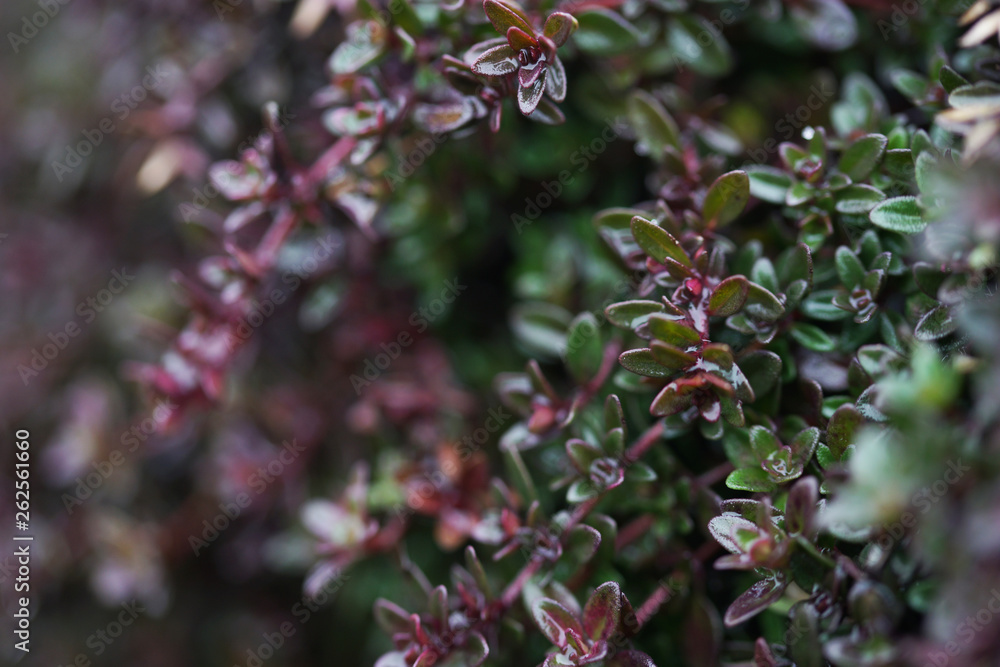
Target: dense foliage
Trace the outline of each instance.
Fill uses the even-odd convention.
[[[832,0],[337,1],[306,0],[269,10],[226,1],[162,4],[148,0],[122,10],[72,4],[36,41],[11,20],[12,48],[29,73],[13,80],[1,168],[10,197],[0,249],[9,299],[0,327],[11,360],[5,369],[3,422],[31,430],[40,451],[41,632],[61,626],[66,636],[37,651],[59,665],[81,652],[98,659],[79,611],[137,600],[148,610],[119,659],[164,664],[374,664],[383,667],[738,665],[774,666],[993,665],[1000,650],[993,600],[1000,602],[999,311],[994,297],[1000,234],[1000,6],[996,2]],[[104,58],[121,63],[98,77],[96,89],[128,92],[71,113],[98,130],[68,131],[46,95],[85,100],[67,82]],[[69,74],[45,73],[65,34],[94,34]]]

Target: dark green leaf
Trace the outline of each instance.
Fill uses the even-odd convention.
[[[577,381],[582,384],[590,380],[597,372],[600,367],[603,357],[603,344],[599,325],[595,317],[590,313],[582,313],[571,323],[566,342],[565,362],[570,372]]]
[[[684,13],[675,15],[669,20],[666,31],[667,42],[676,60],[688,66],[697,73],[712,77],[720,76],[728,72],[731,66],[731,49],[720,31],[704,18],[695,14]]]
[[[676,123],[660,102],[648,93],[642,90],[636,90],[629,97],[627,106],[629,120],[636,133],[638,141],[638,149],[641,154],[648,154],[655,160],[660,160],[664,151],[668,146],[680,150],[679,132]]]
[[[687,267],[692,266],[691,260],[678,241],[668,232],[652,222],[636,215],[631,222],[631,228],[635,239],[639,246],[651,257],[656,261],[662,264],[669,258]]]
[[[743,276],[738,275],[728,277],[717,285],[712,294],[709,301],[709,315],[728,316],[736,313],[742,308],[746,300],[749,289],[749,281]]]
[[[774,490],[776,486],[766,471],[759,467],[737,469],[730,473],[726,480],[727,487],[731,489],[752,492],[769,492]]]
[[[636,28],[619,14],[604,8],[592,8],[578,16],[579,28],[576,32],[574,42],[582,50],[588,53],[605,56],[618,54],[634,49],[640,42],[640,33]]]
[[[957,329],[958,323],[952,316],[949,306],[945,304],[940,304],[922,316],[914,329],[914,336],[919,340],[930,341],[945,337]]]
[[[675,371],[662,365],[655,360],[652,350],[647,348],[624,351],[619,357],[619,362],[623,367],[632,372],[642,376],[666,378],[672,376]]]
[[[875,206],[886,199],[886,195],[880,190],[872,186],[863,184],[852,184],[834,194],[835,207],[838,212],[849,214],[860,214],[869,212]]]
[[[806,348],[816,352],[826,352],[834,350],[836,346],[835,341],[821,329],[814,325],[803,322],[798,322],[788,331],[793,339]]]
[[[664,312],[665,308],[661,302],[638,300],[633,300],[613,304],[607,307],[605,312],[609,320],[616,326],[626,329],[634,329],[647,321],[650,315]]]
[[[865,179],[879,162],[884,154],[888,140],[884,135],[876,134],[871,134],[862,137],[853,142],[843,153],[838,164],[838,169],[855,181],[860,181]]]
[[[748,202],[750,193],[748,174],[743,171],[733,171],[718,177],[710,187],[705,199],[703,210],[703,218],[708,225],[724,226],[740,215]]]
[[[783,204],[786,200],[787,193],[793,182],[792,176],[783,171],[769,166],[751,166],[746,169],[749,180],[750,194],[764,201],[777,204]]]

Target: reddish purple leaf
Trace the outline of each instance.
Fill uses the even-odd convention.
[[[506,33],[507,41],[509,45],[515,52],[538,46],[537,40],[530,34],[515,26],[511,26]]]
[[[727,610],[724,617],[725,626],[732,627],[738,625],[763,611],[772,604],[780,599],[788,583],[774,578],[768,578],[757,582],[734,601]]]
[[[554,56],[552,61],[547,65],[546,84],[546,91],[551,98],[556,102],[560,102],[564,100],[566,95],[566,74],[563,64],[558,56]]]
[[[617,582],[611,581],[603,584],[596,589],[584,607],[583,616],[584,628],[588,637],[595,641],[599,639],[608,639],[617,629],[620,621],[622,604],[621,600],[622,594]]]
[[[541,100],[545,90],[546,70],[543,70],[541,75],[531,86],[527,87],[519,86],[517,94],[518,104],[520,111],[524,114],[531,114],[536,108]]]
[[[578,27],[578,21],[572,16],[566,13],[560,12],[555,12],[547,18],[544,27],[544,35],[552,40],[557,46],[561,46],[567,41],[569,37]]]
[[[532,36],[534,32],[523,12],[517,8],[507,3],[496,0],[484,0],[484,9],[487,16],[494,27],[499,33],[506,34],[510,27],[517,27]]]
[[[501,44],[485,51],[474,62],[472,69],[475,73],[486,76],[503,76],[517,71],[519,65],[515,53],[508,44]]]
[[[579,620],[567,609],[555,600],[544,598],[535,603],[532,608],[532,614],[536,624],[549,641],[560,648],[572,646],[582,653],[585,649],[582,644],[583,630]]]

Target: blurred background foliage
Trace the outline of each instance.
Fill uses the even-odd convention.
[[[637,131],[626,119],[631,89],[651,90],[714,165],[778,164],[777,141],[803,141],[803,127],[838,127],[837,101],[874,116],[867,132],[923,126],[946,105],[901,70],[924,76],[963,33],[956,20],[969,2],[631,0],[567,4],[567,12],[611,5],[622,25],[608,27],[594,12],[564,49],[569,89],[560,126],[531,123],[509,103],[497,134],[479,123],[433,141],[408,118],[393,126],[349,172],[369,200],[352,207],[330,195],[313,226],[305,226],[284,245],[274,276],[301,275],[301,289],[279,279],[269,283],[287,296],[219,373],[217,396],[170,395],[164,420],[155,411],[163,386],[150,381],[150,368],[171,366],[167,351],[202,306],[195,282],[211,283],[213,257],[227,256],[235,236],[224,229],[231,205],[208,185],[210,164],[234,158],[266,132],[261,109],[274,101],[292,154],[308,165],[333,144],[328,113],[363,85],[327,63],[359,9],[350,0],[52,2],[43,26],[32,23],[45,4],[15,0],[0,15],[0,222],[0,351],[0,423],[5,433],[30,429],[33,455],[34,638],[29,664],[69,664],[81,652],[96,664],[239,665],[303,602],[302,578],[316,556],[299,514],[309,498],[338,498],[359,460],[373,470],[368,504],[391,519],[410,465],[424,471],[452,443],[480,428],[499,402],[493,380],[536,357],[563,388],[570,383],[524,304],[549,303],[564,318],[626,298],[617,288],[625,272],[592,223],[596,212],[664,197],[671,169],[636,145]],[[423,597],[399,566],[400,552],[386,547],[352,563],[337,593],[268,660],[267,665],[372,664],[391,644],[370,620],[374,599],[389,597],[408,609],[422,608]],[[441,94],[441,60],[494,35],[478,2],[437,3],[413,2],[423,27],[413,62],[389,60],[372,80],[384,89],[427,101]],[[958,238],[996,244],[995,136],[992,154],[950,188]],[[446,580],[461,542],[418,513],[407,534],[404,553],[435,583]],[[791,236],[769,210],[751,206],[731,236],[739,247],[754,238],[778,247]],[[996,79],[995,39],[957,52],[951,64],[964,77]],[[117,617],[119,604],[136,599],[147,611],[101,656],[87,639]],[[995,525],[996,484],[984,484],[955,514],[969,529]],[[992,360],[997,312],[992,301],[966,313],[973,345]],[[352,382],[402,331],[413,334],[397,360],[359,393]],[[200,550],[191,541],[242,492],[253,498],[231,525]],[[721,609],[755,579],[723,572],[708,579],[707,594]],[[115,271],[136,276],[91,322],[79,306],[107,289]],[[81,330],[35,374],[21,370],[71,321]],[[492,432],[469,485],[485,494],[490,472],[503,469]],[[249,481],[293,440],[303,450],[262,488]],[[450,280],[467,287],[418,333],[413,316],[434,304]],[[117,449],[125,460],[78,504],[66,502]],[[504,664],[535,664],[547,643],[536,634],[504,655]],[[673,631],[651,634],[643,648],[656,657],[680,652]],[[563,169],[572,172],[563,194],[523,225]],[[929,536],[927,550],[947,570],[971,566]],[[128,452],[125,435],[153,416],[157,432]],[[311,270],[304,262],[321,238],[334,238],[335,252]],[[0,534],[6,543],[14,511],[4,494]],[[780,638],[779,615],[763,615],[762,634]],[[611,122],[619,136],[598,151],[592,143]],[[986,430],[997,409],[984,398],[977,424]],[[982,373],[977,396],[994,395],[995,374]],[[82,143],[98,144],[74,167],[69,154]],[[410,177],[394,182],[410,155],[421,156]],[[721,27],[706,46],[696,46],[709,20]],[[679,454],[692,469],[705,470],[697,451]],[[162,83],[142,89],[148,71],[162,72]],[[2,569],[4,604],[11,605],[10,576]],[[643,586],[627,579],[625,589],[641,600]],[[545,13],[560,7],[541,1],[528,8]],[[324,181],[332,193],[346,181]],[[0,476],[10,489],[11,465]],[[745,649],[756,635],[739,635]]]

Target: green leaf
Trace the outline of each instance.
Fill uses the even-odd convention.
[[[511,327],[516,337],[532,351],[539,354],[552,357],[561,356],[566,346],[567,331],[572,321],[571,315],[563,309],[551,304],[534,302],[516,305],[511,311]]]
[[[927,341],[937,340],[951,334],[957,329],[958,323],[952,316],[950,308],[947,304],[940,304],[922,316],[914,329],[914,335],[918,340]]]
[[[744,306],[749,290],[749,282],[743,275],[735,275],[727,278],[718,284],[714,290],[709,300],[709,315],[718,316],[727,316],[735,314]]]
[[[648,327],[651,334],[660,340],[682,348],[701,344],[701,335],[687,324],[664,314],[652,314],[648,321]]]
[[[838,212],[849,214],[858,214],[867,213],[878,204],[886,199],[886,195],[879,189],[869,185],[861,184],[852,184],[834,194],[835,208]]]
[[[753,426],[750,430],[750,442],[755,455],[761,460],[765,459],[777,450],[781,446],[781,442],[777,438],[774,433],[762,426]]]
[[[925,97],[927,93],[929,84],[928,79],[910,70],[900,68],[890,71],[889,77],[892,84],[898,91],[912,102],[917,103]]]
[[[616,428],[625,428],[624,416],[621,402],[618,396],[614,394],[610,394],[605,401],[604,418],[605,423],[604,427],[606,431],[610,431]]]
[[[939,80],[942,86],[948,93],[952,93],[958,88],[962,86],[969,85],[968,81],[949,66],[946,65],[941,67],[939,74]]]
[[[746,172],[737,170],[722,175],[711,185],[705,199],[703,210],[703,218],[707,224],[714,226],[724,226],[740,215],[748,202],[750,193],[749,184],[749,178]]]
[[[668,232],[652,222],[636,215],[631,222],[631,227],[634,238],[640,247],[651,257],[656,261],[662,264],[669,258],[687,267],[692,267],[691,260],[678,241]]]
[[[909,180],[913,177],[914,167],[913,154],[911,150],[907,149],[886,150],[883,160],[882,166],[887,173],[897,179],[905,181]]]
[[[506,37],[509,27],[516,27],[529,35],[535,35],[534,31],[523,11],[519,11],[513,6],[500,0],[484,0],[483,6],[488,18],[496,30]]]
[[[802,312],[807,316],[813,319],[824,321],[836,321],[844,319],[850,316],[850,313],[834,305],[833,300],[839,292],[835,290],[820,290],[812,293],[804,299],[800,306]]]
[[[848,447],[855,443],[855,434],[863,419],[853,405],[847,403],[836,409],[828,422],[826,444],[838,462]]]
[[[754,264],[751,270],[750,279],[757,284],[776,294],[780,291],[777,274],[773,264],[769,258],[765,257],[760,257]]]
[[[749,179],[750,194],[761,200],[776,204],[783,204],[786,200],[787,193],[793,182],[792,177],[785,172],[776,168],[767,166],[751,166],[746,169]]]
[[[871,210],[869,217],[873,224],[883,229],[908,234],[920,233],[927,225],[922,216],[916,197],[910,196],[890,198]]]
[[[917,184],[921,194],[933,196],[937,183],[934,177],[934,171],[937,166],[937,159],[931,152],[926,151],[917,156],[915,164],[915,176]]]
[[[747,300],[744,307],[747,314],[756,319],[767,322],[775,322],[784,315],[784,308],[779,299],[772,293],[763,287],[751,282],[748,289]]]
[[[604,8],[592,8],[578,16],[579,28],[575,33],[574,42],[582,51],[596,55],[606,56],[619,54],[636,48],[640,41],[640,33],[636,28],[619,14]]]
[[[572,438],[565,443],[566,451],[569,459],[579,472],[586,473],[592,463],[603,456],[603,451],[588,443],[578,438]]]
[[[603,357],[603,344],[599,325],[593,314],[586,312],[576,317],[570,326],[566,344],[565,363],[571,374],[578,383],[584,384],[596,375],[601,365]]]
[[[641,348],[623,352],[619,357],[619,363],[626,369],[638,375],[649,377],[668,378],[675,374],[674,370],[666,367],[655,360],[652,350],[648,348]]]
[[[638,150],[640,154],[647,154],[655,160],[660,161],[666,148],[671,147],[680,150],[679,130],[674,120],[659,101],[648,93],[642,90],[636,90],[629,97],[627,105],[629,119],[638,139]]]
[[[788,191],[786,197],[785,204],[792,207],[799,206],[811,200],[816,194],[816,189],[808,183],[801,181],[796,181]]]
[[[676,15],[669,20],[666,31],[667,42],[674,55],[674,61],[688,65],[697,73],[711,77],[716,77],[726,74],[731,67],[732,62],[731,50],[722,33],[704,18],[697,15],[685,13]],[[704,35],[710,38],[705,45]]]
[[[769,492],[774,490],[776,486],[766,471],[758,466],[751,468],[743,468],[737,469],[730,473],[726,480],[727,487],[734,490],[738,490],[750,492]]]
[[[781,358],[776,354],[768,350],[757,350],[740,358],[739,365],[756,396],[762,396],[772,389],[780,378],[782,365]]]
[[[952,91],[948,100],[952,107],[961,108],[975,106],[988,106],[1000,108],[1000,84],[986,81],[981,81],[974,85],[961,86]]]
[[[625,329],[635,329],[647,321],[650,315],[664,312],[666,307],[660,302],[641,300],[631,300],[613,304],[607,307],[605,311],[609,321],[616,326]]]
[[[328,60],[328,67],[334,74],[351,74],[372,63],[381,56],[385,48],[384,40],[375,41],[376,36],[382,35],[384,31],[374,21],[358,21],[348,25],[345,39],[334,51]]]
[[[674,371],[679,371],[690,367],[697,361],[696,357],[684,351],[677,346],[658,340],[654,340],[651,344],[651,350],[655,361],[665,367]]]
[[[854,141],[843,153],[838,164],[838,169],[854,181],[861,181],[867,177],[883,157],[888,140],[883,134],[869,134]]]
[[[816,352],[826,352],[834,350],[836,346],[835,341],[821,329],[814,325],[802,322],[797,322],[789,331],[791,337],[806,348]]]
[[[843,286],[850,290],[859,285],[863,282],[865,274],[865,268],[855,254],[848,248],[844,246],[839,246],[835,254],[835,261],[837,273]]]
[[[803,243],[799,243],[784,251],[779,257],[777,261],[779,276],[783,284],[787,285],[799,280],[804,281],[807,285],[811,285],[813,276],[812,254],[808,246]]]

